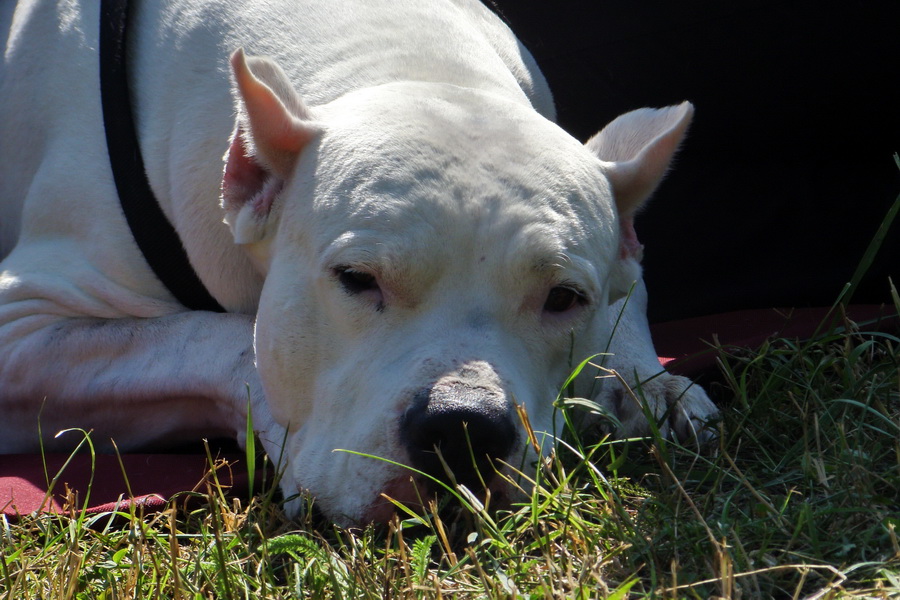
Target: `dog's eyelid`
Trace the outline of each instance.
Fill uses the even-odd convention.
[[[552,287],[549,291],[543,307],[544,311],[557,314],[567,312],[577,306],[585,306],[591,303],[590,297],[579,285],[569,282],[563,282]]]
[[[575,281],[568,279],[554,283],[553,287],[559,287],[572,289],[576,294],[588,300],[592,297],[585,286]]]
[[[366,269],[343,264],[332,267],[332,271],[337,274],[347,272],[357,274],[365,274],[374,276]]]
[[[337,280],[347,293],[351,295],[356,295],[368,291],[376,291],[380,290],[377,278],[374,274],[369,271],[345,265],[339,265],[332,268],[332,272]]]

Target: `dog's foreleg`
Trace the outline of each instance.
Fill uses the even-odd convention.
[[[616,433],[618,437],[647,434],[649,430],[646,411],[656,419],[662,434],[684,440],[698,439],[702,441],[711,438],[711,431],[705,428],[707,422],[718,414],[717,409],[702,388],[686,378],[667,373],[660,364],[653,344],[646,314],[647,304],[647,290],[641,278],[636,282],[631,294],[609,306],[610,329],[613,333],[610,342],[610,355],[605,358],[605,366],[620,375],[628,387],[615,377],[606,377],[596,400],[620,420],[622,427]]]
[[[216,436],[243,437],[248,403],[252,404],[254,422],[280,445],[279,430],[269,414],[254,363],[252,317],[246,315],[186,312],[151,318],[59,318],[30,314],[0,322],[0,401],[7,435],[0,440],[0,452],[34,451],[42,443],[49,450],[69,448],[80,439],[74,434],[53,438],[60,429],[77,428],[93,431],[94,444],[109,449],[111,437],[122,450]],[[12,307],[3,307],[8,314]]]

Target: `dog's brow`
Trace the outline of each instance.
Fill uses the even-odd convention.
[[[524,228],[519,234],[515,236],[508,247],[509,257],[507,264],[513,265],[518,264],[521,271],[528,271],[543,276],[551,276],[556,273],[569,270],[574,263],[563,242],[547,230],[545,226],[538,225]]]
[[[374,232],[356,231],[347,231],[342,234],[332,241],[324,245],[320,253],[322,265],[328,265],[338,260],[348,260],[354,262],[370,262],[376,259],[377,236]]]
[[[555,254],[543,254],[539,256],[533,256],[529,264],[531,271],[543,279],[554,281],[571,280],[577,281],[588,288],[599,288],[600,278],[593,263],[575,255],[558,250]]]

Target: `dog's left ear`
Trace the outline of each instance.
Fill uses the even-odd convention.
[[[271,59],[246,56],[241,48],[231,55],[235,95],[238,107],[237,123],[225,161],[222,188],[222,205],[226,212],[226,220],[238,244],[248,244],[260,241],[266,234],[268,221],[274,202],[285,182],[292,174],[300,154],[320,132],[308,109],[291,85],[284,71]]]
[[[612,185],[615,202],[620,216],[631,218],[655,190],[663,178],[679,145],[684,137],[693,115],[693,107],[688,101],[679,105],[658,109],[643,108],[621,115],[588,141],[585,147],[606,163],[605,172]]]
[[[604,172],[610,182],[620,222],[620,237],[619,260],[613,278],[612,301],[624,294],[640,276],[640,263],[643,247],[638,241],[633,225],[634,215],[658,187],[668,169],[692,119],[693,107],[688,101],[679,105],[658,109],[644,108],[627,113],[617,118],[586,143],[586,147],[604,162]]]

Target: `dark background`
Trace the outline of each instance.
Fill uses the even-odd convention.
[[[610,1],[496,0],[494,7],[533,53],[553,89],[561,126],[583,141],[617,115],[642,106],[661,106],[691,100],[697,108],[694,123],[673,170],[637,222],[638,235],[646,245],[644,265],[653,322],[749,308],[829,306],[849,279],[900,189],[900,173],[891,155],[900,150],[900,3],[896,0],[830,2]],[[896,222],[876,261],[853,299],[854,303],[890,302],[888,276],[900,287],[898,229]]]

